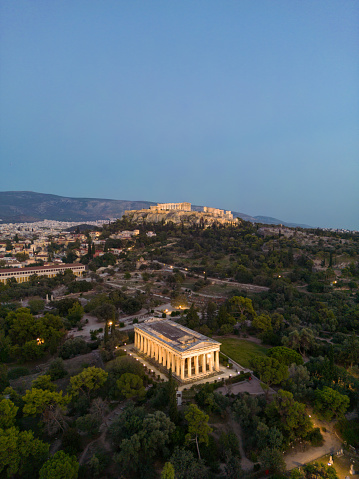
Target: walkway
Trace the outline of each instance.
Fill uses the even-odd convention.
[[[327,454],[334,454],[342,448],[342,443],[333,430],[333,425],[313,418],[314,427],[319,427],[323,436],[324,440],[323,446],[317,447],[311,447],[304,451],[300,451],[296,450],[291,453],[287,453],[284,457],[285,462],[288,470],[298,467],[322,457]],[[326,432],[323,432],[323,427],[326,427]]]

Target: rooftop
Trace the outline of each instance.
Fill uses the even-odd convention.
[[[221,343],[208,337],[179,324],[169,320],[162,320],[156,321],[150,320],[146,322],[135,326],[135,330],[138,329],[143,331],[178,351],[183,352],[201,347],[220,345]]]

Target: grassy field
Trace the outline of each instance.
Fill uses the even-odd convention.
[[[264,356],[268,349],[264,346],[255,343],[244,339],[235,338],[231,337],[218,337],[217,340],[222,343],[221,347],[221,351],[242,366],[248,368],[250,367],[250,362],[251,358],[258,356]]]

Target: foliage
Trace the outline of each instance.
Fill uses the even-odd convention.
[[[267,447],[267,448],[263,449],[259,457],[259,460],[263,467],[271,472],[284,472],[286,468],[284,459],[282,454],[280,450],[276,449],[272,449]]]
[[[67,372],[64,366],[64,362],[62,358],[57,358],[53,361],[52,361],[49,367],[48,371],[47,371],[51,378],[51,381],[56,381],[54,380],[60,379],[66,376]]]
[[[119,428],[115,423],[112,427],[112,437],[120,438],[119,433],[122,429],[123,438],[119,445],[119,453],[115,455],[115,461],[125,470],[140,471],[142,478],[144,470],[140,468],[144,463],[148,465],[151,460],[158,454],[163,452],[170,439],[170,434],[174,431],[175,427],[168,417],[161,410],[144,417],[142,412],[130,420],[134,428],[129,428],[129,425],[123,423],[123,419],[120,418],[119,424],[123,426]]]
[[[325,419],[329,421],[335,416],[339,418],[343,417],[349,405],[350,401],[348,397],[329,387],[324,387],[322,390],[318,389],[315,393],[315,408],[318,413]]]
[[[291,393],[280,389],[274,400],[267,406],[265,411],[268,422],[270,425],[274,426],[282,432],[284,439],[287,444],[292,441],[298,438],[306,438],[311,431],[312,433],[313,427],[311,420],[306,412],[305,404],[295,401]]]
[[[56,385],[51,382],[51,376],[49,375],[41,375],[33,381],[31,387],[37,389],[48,390],[52,392],[56,390]]]
[[[46,459],[49,449],[49,445],[34,437],[32,431],[20,431],[14,427],[6,429],[0,429],[0,473],[5,470],[9,478],[16,474],[20,477],[25,478],[29,478],[37,477],[39,469]]]
[[[2,399],[0,402],[0,428],[3,429],[7,429],[13,426],[14,426],[15,422],[16,415],[19,408],[9,399]]]
[[[289,366],[292,364],[301,365],[303,364],[303,359],[301,355],[295,351],[289,348],[282,346],[271,348],[268,352],[268,356],[277,359],[279,362]]]
[[[119,390],[121,396],[123,396],[127,399],[137,396],[140,397],[144,397],[146,393],[144,386],[143,388],[143,383],[142,379],[138,376],[130,373],[124,373],[117,381],[117,386]]]
[[[78,473],[79,465],[75,456],[71,456],[62,451],[59,451],[54,454],[54,456],[47,461],[42,467],[40,471],[39,479],[77,479]]]
[[[175,471],[173,466],[170,462],[166,462],[161,473],[161,479],[175,479]]]
[[[60,358],[64,359],[68,359],[76,356],[81,354],[85,354],[91,350],[86,342],[86,341],[81,338],[72,338],[74,339],[69,339],[64,343],[60,349],[59,354]]]
[[[280,384],[283,380],[287,379],[289,374],[288,367],[284,364],[279,363],[279,361],[273,358],[269,357],[259,357],[252,359],[252,366],[259,375],[261,380],[264,384],[264,390],[268,393],[270,385],[275,384]]]
[[[200,460],[196,460],[192,452],[188,450],[182,449],[176,447],[173,454],[170,459],[171,464],[172,464],[175,470],[175,479],[199,479],[197,478],[206,479],[207,477],[207,471],[202,461]]]
[[[186,441],[187,443],[192,440],[195,440],[197,448],[198,455],[200,459],[199,443],[203,443],[208,444],[208,434],[212,432],[212,430],[208,424],[209,416],[204,413],[194,404],[190,404],[185,414],[185,418],[188,424],[188,432],[186,435]]]
[[[52,314],[46,313],[42,318],[34,318],[29,309],[25,308],[19,308],[14,312],[10,312],[5,319],[5,327],[8,332],[8,336],[11,342],[12,348],[12,355],[18,355],[25,360],[31,360],[41,357],[48,348],[56,348],[65,333],[61,318]]]
[[[70,378],[70,394],[73,396],[77,396],[81,392],[89,397],[92,392],[100,388],[105,382],[108,376],[108,374],[100,368],[94,366],[86,368],[79,374]]]
[[[33,300],[29,300],[28,304],[29,304],[31,314],[36,315],[38,314],[44,310],[45,303],[43,300],[39,299],[31,299]]]
[[[76,326],[81,320],[83,318],[84,314],[84,309],[80,303],[79,302],[75,302],[72,307],[68,310],[67,317],[72,327]]]
[[[23,366],[17,366],[19,367],[12,368],[8,373],[8,379],[11,380],[17,379],[23,376],[26,376],[30,374],[30,373],[29,369]]]
[[[44,413],[46,409],[55,407],[56,405],[63,407],[70,402],[70,398],[68,395],[64,396],[63,395],[62,391],[59,393],[47,390],[33,388],[30,390],[26,391],[26,393],[23,397],[24,406],[23,411],[24,415],[36,415]]]
[[[308,464],[302,467],[302,470],[297,469],[293,469],[290,475],[290,479],[310,479],[314,478],[331,479],[338,479],[338,476],[334,467],[322,464],[314,463],[312,464]]]

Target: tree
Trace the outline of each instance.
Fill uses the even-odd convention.
[[[117,311],[116,307],[112,304],[107,302],[108,303],[104,303],[97,307],[96,308],[93,312],[93,313],[96,317],[105,321],[115,321],[117,313]]]
[[[344,360],[346,364],[350,364],[350,367],[353,367],[353,363],[358,364],[359,360],[359,341],[355,334],[352,334],[349,338],[344,341],[343,348],[343,354]]]
[[[14,404],[10,399],[2,399],[0,402],[0,428],[5,429],[7,429],[13,426],[14,426],[16,415],[19,408],[16,406]]]
[[[62,358],[59,357],[54,360],[50,365],[48,372],[51,378],[51,381],[56,381],[54,380],[60,379],[66,376],[67,375],[67,371],[64,366],[64,362]]]
[[[287,444],[291,441],[300,438],[306,438],[309,433],[313,431],[313,426],[310,418],[306,412],[305,404],[295,401],[291,393],[280,389],[274,400],[267,406],[265,411],[269,426],[275,426],[283,435],[284,439]]]
[[[315,395],[316,398],[315,403],[315,407],[316,411],[320,413],[328,422],[335,416],[339,418],[342,418],[349,406],[350,401],[348,397],[331,388],[325,386],[322,390],[316,390]]]
[[[173,454],[170,459],[170,461],[173,466],[175,470],[175,479],[199,479],[197,478],[205,479],[207,476],[207,471],[202,462],[195,459],[194,455],[191,451],[183,449],[176,447]]]
[[[72,396],[77,396],[80,391],[85,394],[90,398],[91,393],[96,390],[103,386],[108,376],[108,374],[100,368],[94,366],[92,367],[85,368],[82,372],[75,376],[71,377],[70,382],[70,392]]]
[[[47,461],[42,467],[40,471],[39,479],[77,479],[78,475],[79,464],[75,456],[71,456],[62,451],[59,451],[54,454],[54,456]]]
[[[306,367],[302,365],[297,366],[296,364],[292,364],[289,368],[289,378],[285,383],[285,387],[284,389],[288,390],[293,393],[296,399],[303,397],[307,394],[309,388],[312,384],[310,377],[310,373]]]
[[[255,317],[252,322],[252,326],[256,329],[262,331],[264,334],[273,330],[271,321],[271,317],[267,314],[262,314]]]
[[[169,442],[171,433],[175,430],[175,426],[165,414],[161,411],[156,411],[155,413],[146,415],[141,421],[141,416],[138,415],[130,419],[131,426],[123,423],[123,419],[119,418],[122,426],[121,435],[116,434],[117,438],[124,437],[120,444],[120,451],[115,457],[115,461],[119,463],[125,470],[130,469],[136,471],[142,466],[147,464],[158,454],[163,451],[165,447]],[[112,427],[112,434],[116,427],[115,423]]]
[[[142,379],[138,376],[130,373],[124,373],[117,381],[117,386],[119,390],[121,395],[128,399],[136,396],[140,397],[144,397],[146,393],[143,383]]]
[[[31,314],[37,315],[38,314],[42,311],[43,311],[45,306],[45,302],[43,300],[39,299],[31,299],[33,300],[29,300],[28,304],[29,304]]]
[[[243,322],[247,319],[253,319],[256,314],[251,299],[240,296],[233,296],[229,302],[231,306],[232,311],[234,315],[238,314],[238,320]]]
[[[43,414],[47,409],[55,408],[57,406],[63,407],[69,403],[70,399],[69,395],[63,396],[62,390],[60,393],[54,392],[47,390],[32,388],[31,390],[27,390],[25,395],[22,397],[24,403],[23,412],[25,416],[34,416],[39,414]]]
[[[272,473],[278,472],[279,473],[284,472],[286,468],[285,462],[283,458],[283,455],[281,451],[277,449],[271,449],[267,447],[261,453],[259,457],[259,461],[265,469],[268,469]]]
[[[266,398],[268,398],[269,389],[272,384],[279,384],[284,380],[288,378],[288,367],[284,364],[279,363],[276,359],[264,356],[265,357],[256,357],[251,360],[251,364],[254,369],[260,376],[260,380],[264,383],[263,388],[266,392]]]
[[[68,310],[68,312],[67,316],[72,326],[76,325],[80,322],[84,315],[84,309],[80,303],[79,302],[75,302],[72,307]]]
[[[171,421],[177,424],[178,420],[177,398],[176,395],[176,385],[172,375],[172,370],[170,367],[169,374],[169,379],[167,385],[168,398],[169,408],[169,414]]]
[[[41,375],[33,381],[31,387],[36,389],[47,390],[52,391],[50,392],[56,391],[56,385],[51,382],[51,376],[49,375]]]
[[[212,430],[208,424],[209,416],[204,413],[194,404],[190,404],[185,415],[185,417],[188,423],[188,432],[186,435],[186,441],[187,443],[192,440],[195,440],[198,454],[199,458],[201,458],[199,448],[199,443],[203,443],[208,444],[208,434],[212,432]]]
[[[49,444],[45,443],[38,439],[34,438],[32,431],[19,431],[16,427],[12,427],[5,430],[0,428],[0,474],[5,470],[8,478],[17,475],[21,477],[34,477],[38,477],[38,470],[46,459],[49,449]]]
[[[291,364],[302,365],[303,363],[303,359],[301,355],[292,349],[282,346],[278,346],[270,349],[267,354],[270,357],[277,359],[281,363],[290,366]]]
[[[162,471],[161,475],[161,479],[175,479],[175,471],[173,465],[170,463],[172,462],[166,462]]]

